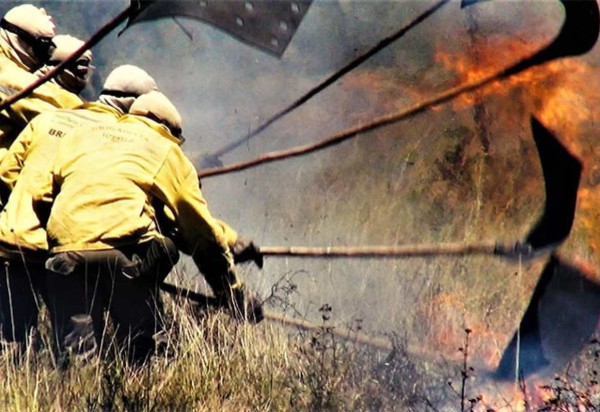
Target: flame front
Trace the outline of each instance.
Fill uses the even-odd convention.
[[[596,188],[600,182],[600,171],[596,165],[600,150],[596,149],[594,120],[595,114],[600,108],[600,78],[595,71],[594,65],[583,58],[564,58],[534,67],[504,80],[496,81],[473,93],[464,94],[453,101],[454,110],[463,110],[481,102],[494,99],[494,116],[510,119],[510,114],[519,111],[533,115],[552,131],[571,153],[578,157],[584,165],[584,174],[579,194],[575,230],[583,234],[593,255],[600,255],[600,232],[594,229],[600,224],[600,214],[594,211],[600,200],[600,193]],[[535,52],[521,43],[508,38],[476,39],[468,52],[458,55],[440,51],[436,52],[436,61],[455,74],[458,84],[472,83],[498,72]],[[498,143],[502,136],[491,136]],[[519,117],[514,113],[515,123]],[[600,260],[594,256],[596,263]]]
[[[525,116],[534,116],[547,128],[552,131],[565,147],[583,163],[584,170],[578,195],[576,215],[571,236],[560,250],[569,262],[576,262],[593,281],[600,281],[598,266],[600,262],[600,213],[597,208],[600,203],[600,168],[599,164],[600,151],[597,147],[594,119],[600,102],[600,78],[592,60],[584,57],[559,59],[524,71],[509,78],[495,81],[476,91],[462,95],[452,101],[452,108],[457,111],[468,109],[478,104],[486,104],[491,116],[514,123],[505,125],[503,129],[510,133],[519,130],[519,124]],[[535,49],[513,39],[518,36],[491,39],[473,38],[471,46],[466,53],[450,53],[439,48],[435,55],[435,61],[454,75],[456,85],[471,84],[491,76],[535,53]],[[478,388],[483,398],[474,410],[514,411],[537,410],[532,408],[547,406],[556,394],[547,377],[529,377],[526,382],[496,383],[483,381]],[[501,145],[503,137],[502,132],[491,136],[492,144]],[[497,365],[497,356],[490,352],[486,364]],[[481,333],[485,328],[475,328]]]

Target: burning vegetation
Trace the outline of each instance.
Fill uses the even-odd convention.
[[[522,239],[544,209],[544,178],[532,136],[532,116],[584,165],[571,235],[553,256],[498,261],[496,257],[467,257],[398,261],[272,262],[261,279],[250,281],[266,295],[276,290],[273,279],[291,280],[276,309],[314,320],[317,326],[299,333],[274,325],[261,325],[253,329],[235,324],[215,313],[200,313],[187,302],[169,301],[169,337],[156,361],[141,371],[126,367],[119,353],[113,353],[106,363],[75,364],[65,372],[54,371],[52,354],[47,350],[37,353],[31,348],[25,361],[16,368],[7,354],[0,358],[4,386],[0,393],[0,404],[8,409],[41,410],[201,410],[234,409],[263,410],[306,409],[315,410],[548,411],[595,410],[599,409],[597,324],[599,313],[600,222],[595,117],[598,94],[597,57],[557,59],[463,95],[419,115],[368,133],[313,160],[291,162],[282,167],[247,174],[215,186],[205,182],[207,192],[222,195],[223,210],[238,219],[238,226],[261,230],[264,242],[331,244],[395,244]],[[355,71],[340,82],[337,90],[281,127],[286,138],[300,130],[310,139],[323,129],[344,127],[421,102],[446,89],[481,80],[538,51],[546,41],[527,32],[486,37],[473,35],[462,51],[450,50],[440,42],[428,67],[410,75],[380,62]],[[386,342],[386,348],[372,348],[358,334],[366,332]],[[267,147],[273,142],[246,147],[249,154]],[[229,199],[248,199],[243,209]],[[266,84],[270,78],[264,74],[256,83]],[[336,331],[353,330],[342,339]],[[219,89],[214,96],[229,98]],[[220,122],[210,125],[221,133]]]

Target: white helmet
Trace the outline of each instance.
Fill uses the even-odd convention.
[[[135,99],[141,95],[158,89],[155,80],[144,70],[136,66],[127,64],[113,69],[106,79],[100,94],[99,100],[114,107],[121,109],[124,113],[128,112]]]
[[[86,87],[88,82],[90,73],[93,68],[91,64],[93,57],[91,50],[86,50],[77,60],[71,63],[60,73],[56,77],[56,82],[61,86],[71,92],[78,94]],[[48,63],[49,66],[55,66],[65,61],[85,43],[81,40],[69,35],[57,35],[52,39],[56,46],[52,54]]]
[[[180,144],[183,143],[182,128],[182,118],[174,105],[165,95],[157,91],[152,91],[137,98],[131,107],[129,113],[146,117],[151,119],[166,126],[174,137],[178,139]]]
[[[127,64],[125,65],[119,66],[112,71],[106,79],[103,88],[103,93],[117,92],[120,94],[126,94],[137,97],[154,90],[158,90],[155,80],[144,70],[136,66]]]
[[[43,8],[39,8],[30,4],[23,4],[10,9],[0,21],[0,27],[7,32],[12,34],[11,40],[20,44],[10,44],[16,48],[24,49],[15,51],[27,53],[29,58],[36,60],[38,64],[43,63],[48,59],[52,51],[53,44],[52,39],[54,37],[56,27],[52,19]]]

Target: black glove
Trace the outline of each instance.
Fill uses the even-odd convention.
[[[228,307],[231,312],[231,315],[238,320],[256,324],[264,320],[264,313],[262,304],[256,297],[247,295],[243,289],[236,289],[231,291],[231,299],[228,299]]]
[[[235,264],[249,261],[253,261],[257,266],[258,268],[262,269],[263,265],[263,256],[260,252],[259,247],[250,240],[239,237],[232,249]]]

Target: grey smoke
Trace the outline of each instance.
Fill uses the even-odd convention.
[[[444,199],[455,199],[457,215],[449,215],[447,204],[430,205],[424,198],[442,187],[436,180],[435,160],[444,161],[446,147],[437,144],[462,126],[475,130],[471,111],[447,107],[378,131],[324,152],[239,173],[204,180],[203,189],[213,213],[259,244],[308,246],[421,243],[519,237],[535,217],[521,205],[541,205],[543,189],[505,206],[512,211],[511,222],[494,222],[492,215],[480,216],[475,205],[485,204],[486,198],[460,198],[452,185]],[[107,73],[118,64],[133,63],[147,69],[184,115],[185,150],[193,160],[222,147],[244,134],[353,58],[396,30],[431,5],[432,1],[315,1],[285,55],[280,60],[242,44],[210,26],[183,18],[179,21],[192,36],[192,40],[170,19],[136,25],[119,37],[113,32],[94,49],[97,69],[88,97],[95,98]],[[506,283],[501,277],[514,272],[513,264],[492,259],[386,260],[320,260],[267,258],[262,273],[252,268],[244,270],[248,283],[265,297],[273,283],[286,273],[299,285],[298,307],[313,320],[318,319],[318,307],[325,302],[334,306],[334,321],[365,319],[364,328],[373,331],[405,333],[417,343],[429,335],[427,315],[467,320],[473,317],[467,304],[441,316],[435,298],[470,284],[473,293],[491,301],[496,288],[501,295]],[[264,152],[311,142],[396,108],[405,107],[423,97],[455,85],[457,77],[433,61],[438,48],[460,56],[469,45],[467,15],[453,2],[361,68],[267,131],[222,159],[226,163],[247,159]],[[561,9],[557,2],[488,1],[477,5],[478,30],[491,38],[517,32],[516,41],[540,45],[552,38],[560,23]],[[127,1],[106,0],[94,2],[72,1],[39,1],[54,17],[61,31],[85,38],[127,6]],[[524,120],[508,130],[492,115],[488,129],[494,157],[512,159],[515,153],[525,153],[535,163],[534,151],[520,140],[527,126]],[[508,338],[516,324],[487,317],[485,321]],[[540,180],[539,169],[527,170],[522,181]],[[507,174],[516,167],[508,159],[497,162]],[[439,221],[427,218],[434,207],[439,208]],[[373,76],[374,84],[360,83],[360,75]],[[3,1],[0,14],[12,5]],[[441,281],[452,277],[451,287]]]

